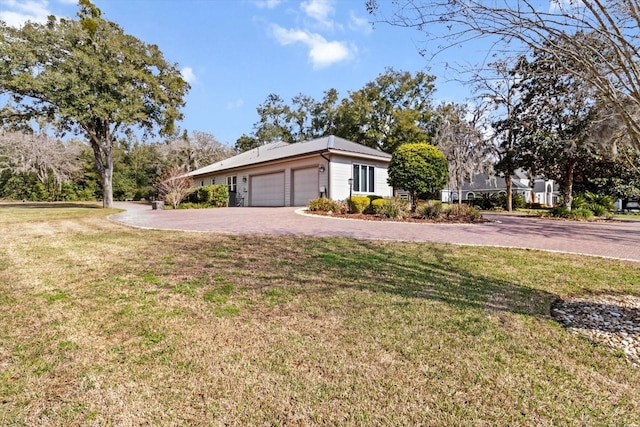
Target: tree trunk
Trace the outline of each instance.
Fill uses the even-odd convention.
[[[507,211],[511,212],[513,209],[512,185],[512,178],[511,174],[505,174],[506,194],[506,207]]]
[[[113,184],[112,180],[113,174],[113,165],[106,168],[102,177],[103,195],[103,208],[113,208]]]
[[[458,205],[460,205],[462,204],[462,190],[460,186],[457,191],[458,195],[458,201],[457,199]]]
[[[113,165],[112,148],[110,143],[102,145],[99,144],[92,139],[91,142],[91,146],[94,152],[94,157],[96,165],[96,168],[100,175],[103,192],[103,208],[113,208]]]
[[[569,160],[565,167],[565,172],[563,175],[563,183],[562,187],[563,195],[563,203],[565,208],[571,210],[573,196],[572,191],[573,183],[573,179],[576,162],[575,160]]]

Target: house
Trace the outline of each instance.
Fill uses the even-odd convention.
[[[336,136],[329,136],[298,143],[273,142],[190,172],[196,186],[215,184],[227,184],[230,196],[230,206],[306,206],[311,198],[326,197],[336,200],[344,200],[351,195],[367,195],[392,196],[392,189],[387,182],[387,167],[392,155]]]
[[[523,170],[518,169],[512,177],[512,191],[523,196],[528,203],[537,203],[550,206],[557,204],[559,196],[559,189],[557,184],[552,180],[548,180],[541,177],[537,177],[532,180],[528,176]],[[482,173],[474,176],[473,181],[463,183],[461,194],[462,200],[473,200],[483,194],[506,193],[506,185],[504,177],[492,177]],[[447,187],[441,193],[441,200],[444,202],[455,202],[458,198],[458,189]]]

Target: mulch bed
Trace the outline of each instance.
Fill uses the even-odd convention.
[[[337,218],[361,220],[371,221],[388,222],[422,223],[447,224],[447,223],[456,224],[481,223],[491,222],[489,220],[482,217],[475,220],[471,220],[465,217],[461,218],[455,217],[446,217],[444,216],[438,219],[426,219],[416,216],[409,216],[411,217],[393,219],[387,218],[380,215],[359,213],[345,214],[321,211],[307,211],[307,213],[312,215],[327,216]]]

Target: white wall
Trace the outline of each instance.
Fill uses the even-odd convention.
[[[353,192],[353,195],[364,195],[373,194],[385,197],[389,197],[393,196],[393,191],[391,186],[387,182],[388,176],[387,167],[388,163],[384,162],[362,159],[353,158],[344,156],[332,155],[331,159],[330,174],[330,193],[328,197],[334,200],[343,200],[349,198],[349,188],[348,181],[352,176],[354,163],[366,165],[373,165],[375,168],[374,177],[375,175],[375,191],[363,193],[359,192]]]

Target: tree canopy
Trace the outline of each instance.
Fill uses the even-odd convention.
[[[9,95],[10,100],[0,111],[0,123],[28,127],[33,119],[42,119],[51,124],[61,135],[69,132],[86,137],[92,147],[96,168],[101,178],[104,207],[112,207],[113,149],[117,136],[138,129],[147,137],[159,130],[163,135],[174,131],[174,122],[182,117],[180,111],[189,86],[182,78],[177,66],[165,60],[159,48],[126,34],[118,25],[102,18],[101,11],[88,0],[79,0],[78,20],[49,18],[47,24],[27,23],[22,28],[13,28],[0,21],[0,95]]]
[[[437,147],[424,143],[406,143],[398,147],[394,152],[388,167],[388,183],[395,188],[402,188],[410,193],[412,201],[412,209],[415,210],[418,195],[437,193],[445,187],[448,177],[448,163],[444,154]]]
[[[254,125],[254,135],[243,135],[236,141],[236,148],[240,151],[246,151],[262,143],[278,140],[289,142],[299,142],[332,134],[375,148],[391,153],[401,144],[408,141],[417,142],[429,142],[431,134],[432,111],[431,98],[434,91],[434,77],[423,72],[410,73],[387,68],[385,72],[359,90],[350,92],[347,97],[339,100],[338,92],[334,89],[326,90],[322,99],[318,101],[307,95],[297,94],[288,105],[278,94],[269,94],[264,102],[256,108],[260,119]]]
[[[522,52],[528,50],[544,50],[546,54],[570,59],[559,64],[569,75],[587,85],[595,87],[610,107],[611,121],[626,129],[625,140],[636,149],[640,149],[640,59],[640,9],[636,0],[565,1],[555,0],[543,3],[533,0],[519,0],[499,2],[480,0],[453,1],[447,0],[400,0],[392,2],[390,6],[377,0],[367,0],[365,4],[370,12],[380,20],[396,26],[415,28],[423,32],[429,41],[439,39],[441,43],[431,43],[421,52],[434,55],[450,46],[469,43],[480,38],[490,38],[486,46],[493,46],[495,52],[509,50]],[[610,135],[613,139],[621,133],[616,132]],[[435,51],[427,52],[431,48],[436,47]]]

